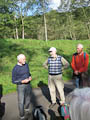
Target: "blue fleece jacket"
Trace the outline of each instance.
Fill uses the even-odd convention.
[[[27,63],[25,63],[25,64],[21,66],[17,64],[13,69],[12,72],[12,83],[17,84],[21,84],[21,81],[25,79],[30,77],[31,75],[29,71],[29,68]]]

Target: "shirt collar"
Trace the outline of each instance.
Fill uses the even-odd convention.
[[[58,55],[57,55],[54,57],[51,56],[52,59],[55,60],[57,59]]]
[[[18,62],[17,65],[21,66],[23,65]]]

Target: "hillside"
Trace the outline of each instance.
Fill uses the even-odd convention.
[[[78,43],[82,43],[85,46],[84,51],[86,51],[89,55],[90,53],[90,41],[86,40],[82,41],[62,40],[59,40],[49,41],[46,43],[45,41],[39,40],[32,40],[28,39],[23,40],[21,39],[17,40],[11,39],[0,39],[0,84],[2,85],[3,89],[3,93],[6,94],[12,92],[16,90],[16,85],[13,85],[11,81],[12,68],[14,67],[17,62],[17,60],[16,58],[18,54],[22,53],[26,55],[27,61],[27,62],[29,65],[32,76],[32,81],[31,83],[32,87],[38,87],[40,81],[44,83],[42,84],[47,84],[48,80],[48,71],[45,69],[44,69],[42,65],[43,63],[49,55],[48,53],[48,49],[52,46],[56,47],[58,52],[56,52],[66,58],[69,62],[70,63],[72,58],[72,54],[76,51],[76,46]],[[64,71],[63,79],[66,80],[70,80],[72,77],[72,71],[70,67],[68,69]]]

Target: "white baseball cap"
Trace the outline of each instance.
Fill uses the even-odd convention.
[[[55,51],[56,53],[56,48],[55,47],[51,47],[48,51],[50,52],[51,51]]]

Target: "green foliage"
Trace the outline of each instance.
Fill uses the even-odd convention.
[[[75,9],[75,11],[66,12],[60,13],[54,10],[50,11],[49,11],[48,7],[48,3],[44,3],[44,0],[40,0],[36,1],[36,0],[31,1],[27,0],[22,1],[20,0],[12,0],[4,1],[6,0],[1,0],[0,3],[0,38],[16,38],[16,34],[20,38],[22,38],[23,28],[24,26],[24,35],[26,39],[34,39],[45,40],[45,31],[43,15],[45,13],[47,29],[48,40],[68,39],[74,40],[78,40],[83,39],[81,40],[90,39],[90,6],[88,7],[83,7]],[[28,16],[28,10],[30,11],[34,11],[35,8],[33,7],[37,6],[36,9],[37,9],[33,16]],[[16,3],[21,2],[21,4],[18,4]],[[23,25],[22,22],[22,17],[23,19]],[[16,28],[18,32],[16,33]],[[24,2],[24,5],[21,5],[23,4]],[[16,17],[16,21],[15,19]]]
[[[87,40],[83,41],[79,41],[63,40],[59,40],[49,41],[46,43],[45,41],[41,40],[33,40],[27,39],[23,40],[21,39],[17,40],[11,39],[0,39],[0,84],[2,84],[3,88],[3,93],[6,94],[12,92],[16,90],[16,85],[12,84],[11,80],[12,78],[12,70],[15,65],[16,63],[17,65],[17,58],[16,58],[18,54],[22,53],[26,55],[27,61],[27,62],[29,65],[32,76],[32,80],[31,83],[32,87],[38,87],[40,83],[40,81],[47,85],[48,81],[48,70],[44,69],[42,65],[49,55],[48,53],[48,49],[53,46],[57,48],[57,54],[61,55],[66,58],[69,62],[70,63],[72,58],[72,54],[76,51],[76,46],[78,43],[82,43],[83,44],[85,48],[84,49],[86,52],[90,54],[90,41]],[[63,80],[70,80],[72,77],[72,69],[69,67],[68,69],[64,71],[63,76]],[[90,67],[89,68],[90,70]]]
[[[0,38],[12,38],[13,36],[13,23],[14,25],[13,16],[12,2],[11,0],[5,1],[6,0],[1,0],[0,3]]]

